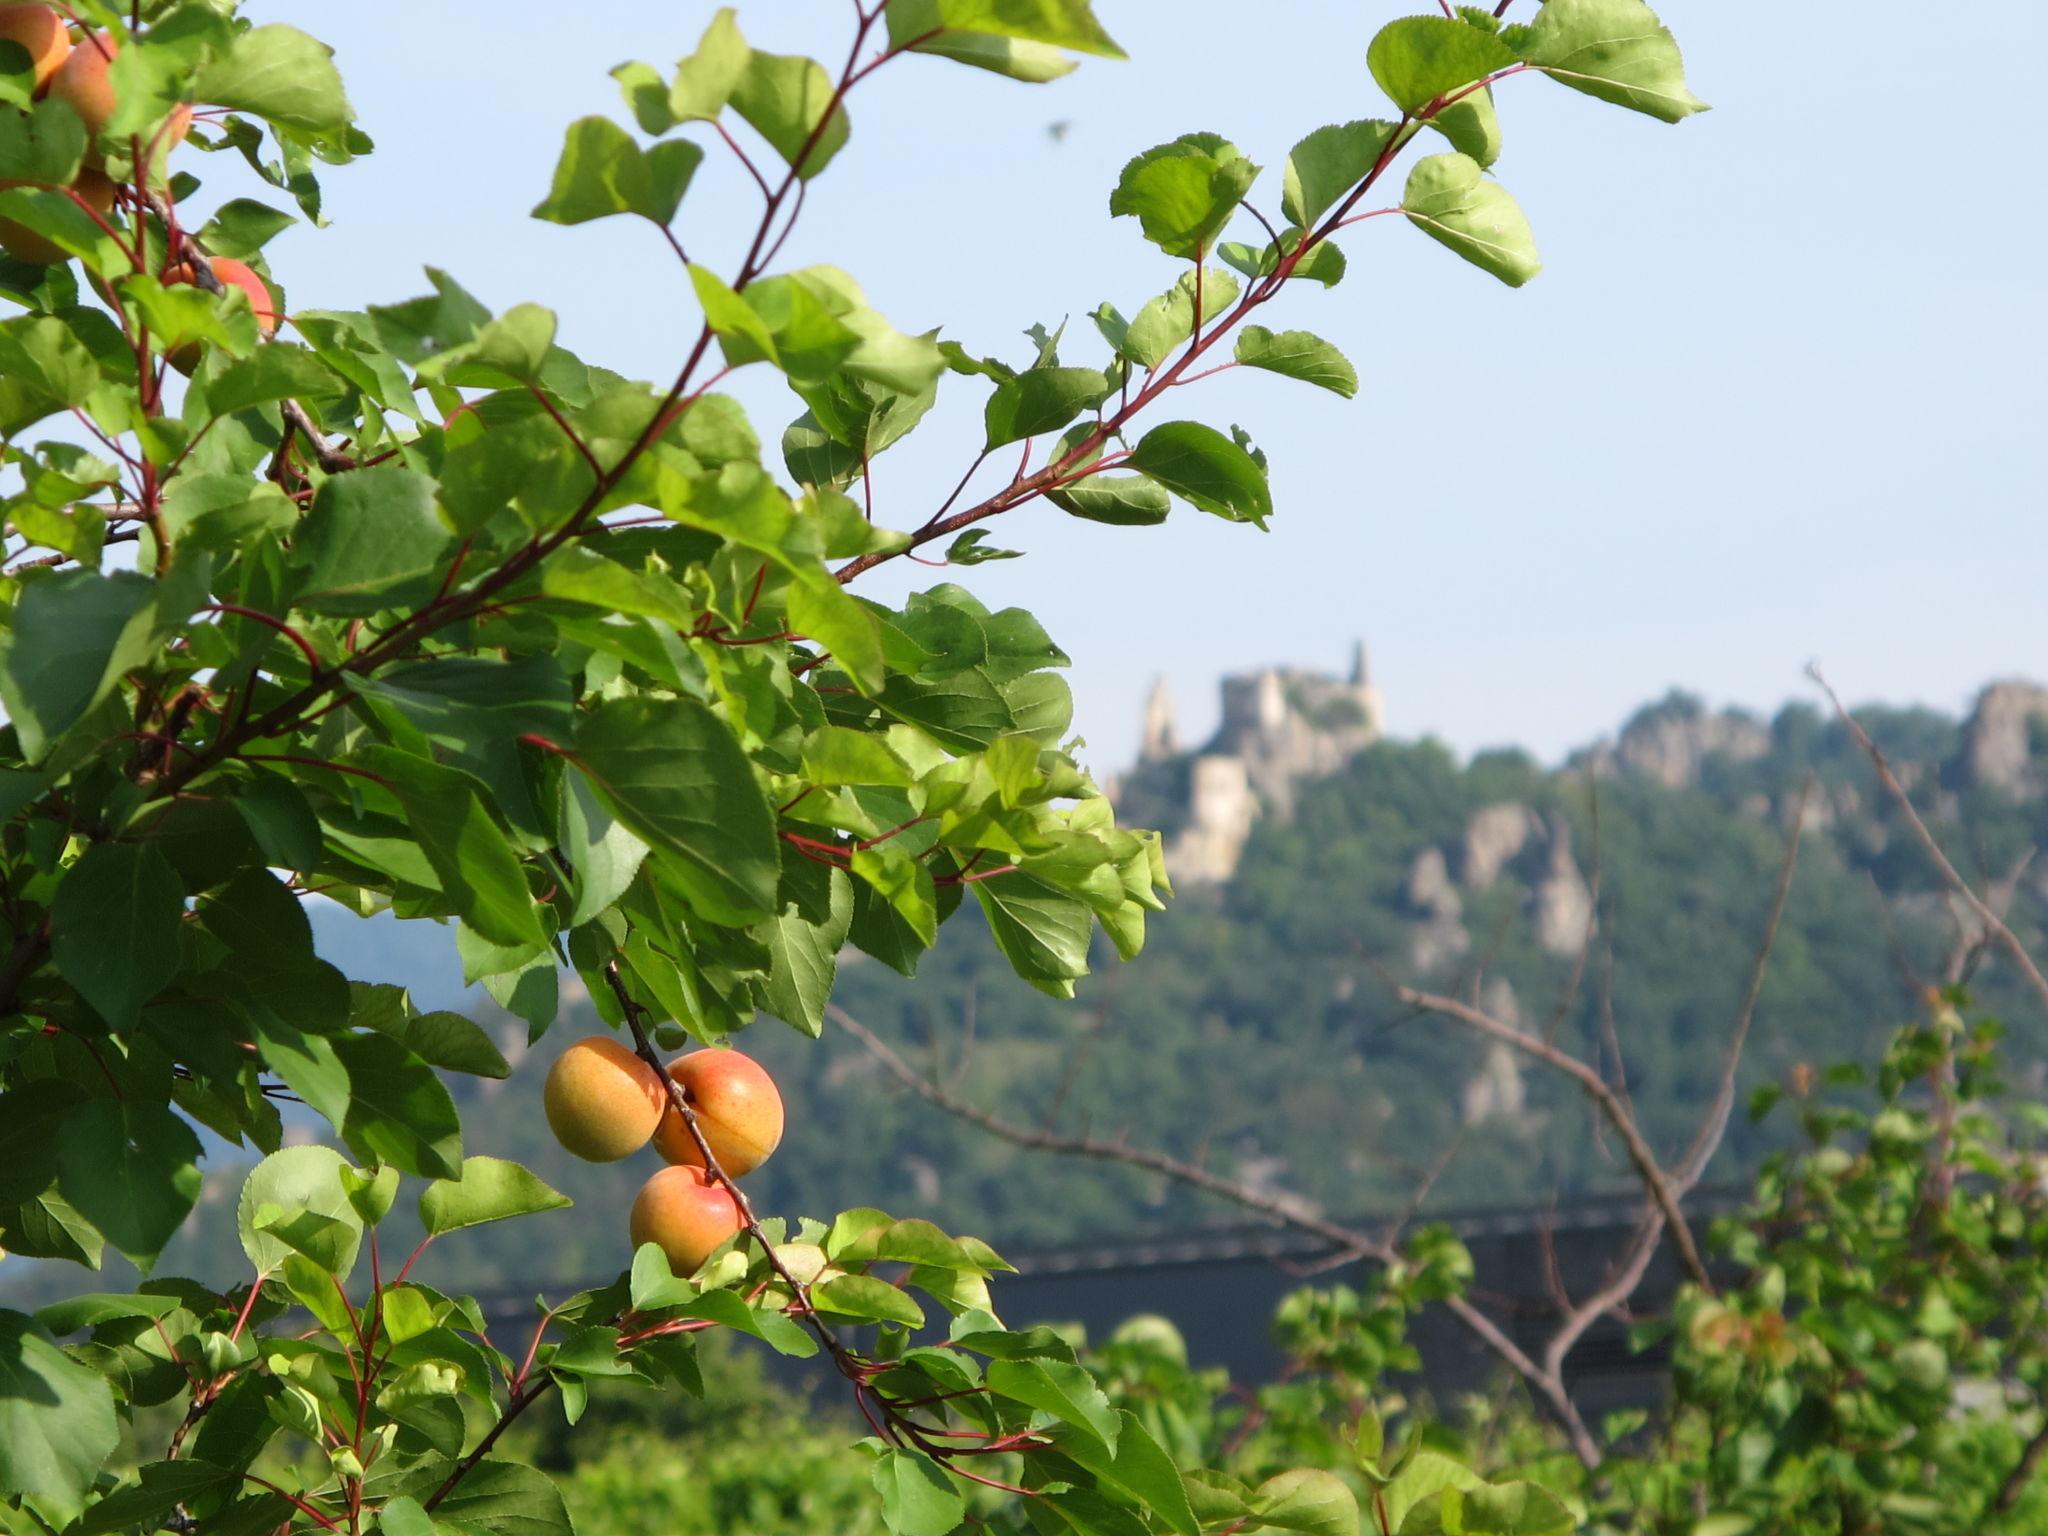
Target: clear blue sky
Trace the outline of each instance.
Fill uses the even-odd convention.
[[[1991,675],[2048,673],[2040,416],[2048,299],[2032,95],[1987,68],[1986,40],[2024,38],[2032,13],[2011,0],[1972,6],[1967,26],[1895,0],[1856,8],[1669,3],[1663,13],[1686,46],[1692,84],[1717,110],[1672,129],[1527,77],[1500,90],[1507,149],[1496,171],[1533,220],[1548,270],[1512,293],[1391,218],[1349,232],[1350,277],[1272,305],[1265,323],[1313,328],[1345,347],[1367,382],[1353,403],[1277,378],[1234,373],[1186,391],[1175,413],[1244,423],[1271,455],[1278,512],[1268,535],[1182,510],[1161,530],[1098,529],[1039,506],[995,525],[994,540],[1032,555],[964,575],[991,602],[1031,605],[1075,658],[1080,727],[1102,769],[1128,759],[1144,692],[1163,673],[1194,732],[1214,719],[1214,678],[1261,661],[1340,667],[1354,635],[1367,638],[1398,735],[1436,734],[1463,750],[1512,741],[1553,757],[1674,684],[1763,710],[1809,692],[1800,669],[1818,658],[1848,696],[1960,706]],[[1105,298],[1128,312],[1176,273],[1105,200],[1132,152],[1190,129],[1222,131],[1268,168],[1253,199],[1275,206],[1287,148],[1309,128],[1384,111],[1362,63],[1371,31],[1417,4],[1285,0],[1254,6],[1099,0],[1098,12],[1133,57],[1030,88],[925,58],[893,63],[856,92],[852,143],[814,192],[784,262],[845,265],[901,330],[932,328],[1016,358],[1024,325],[1074,315],[1075,361],[1093,360],[1084,313]],[[568,231],[530,220],[567,122],[590,111],[625,116],[607,69],[631,57],[671,66],[713,13],[709,3],[257,4],[256,17],[297,22],[332,42],[377,156],[327,175],[331,229],[288,232],[270,251],[294,307],[347,307],[411,296],[431,260],[497,307],[535,299],[559,310],[568,346],[636,376],[666,378],[698,325],[680,271],[654,232],[621,220]],[[979,443],[980,389],[955,380],[925,429],[876,468],[880,520],[913,526],[941,499]],[[842,57],[851,7],[845,0],[756,0],[740,19],[758,45]],[[730,164],[713,164],[678,224],[697,259],[732,266],[731,230],[757,196]],[[743,391],[771,443],[798,407],[762,376]]]

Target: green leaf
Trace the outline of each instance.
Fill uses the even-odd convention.
[[[1437,112],[1430,120],[1430,126],[1442,134],[1455,149],[1470,156],[1484,167],[1489,167],[1498,159],[1502,145],[1502,134],[1490,86],[1463,97]]]
[[[1462,1464],[1439,1452],[1424,1450],[1412,1456],[1382,1492],[1381,1499],[1391,1529],[1398,1532],[1403,1529],[1410,1510],[1426,1501],[1434,1504],[1445,1490],[1466,1490],[1484,1487],[1484,1480]]]
[[[771,54],[752,50],[731,91],[730,102],[735,111],[775,149],[803,181],[823,172],[849,138],[850,122],[844,106],[836,100],[836,82],[818,61],[799,56]]]
[[[1542,268],[1530,227],[1515,200],[1496,183],[1486,178],[1477,162],[1464,154],[1442,154],[1421,159],[1411,172],[1401,205],[1414,224],[1429,236],[1512,287],[1523,286]]]
[[[119,1443],[120,1427],[107,1379],[70,1358],[29,1317],[15,1311],[0,1311],[0,1493],[28,1495],[76,1504],[92,1486],[100,1468]]]
[[[0,180],[57,187],[68,185],[78,174],[88,143],[83,121],[66,103],[47,99],[34,105],[30,112],[10,111],[0,114]]]
[[[1237,242],[1224,242],[1218,249],[1218,257],[1234,269],[1250,276],[1266,276],[1277,270],[1283,257],[1294,252],[1305,239],[1302,231],[1291,227],[1282,231],[1279,247],[1271,243],[1257,247]],[[1326,287],[1334,287],[1346,273],[1346,261],[1341,251],[1332,241],[1325,239],[1315,243],[1289,270],[1288,279],[1319,282]]]
[[[628,133],[608,119],[592,115],[570,125],[548,197],[532,211],[535,218],[569,226],[616,214],[637,214],[665,227],[673,218],[703,156],[701,148],[686,140],[672,140],[644,152]]]
[[[1437,99],[1520,62],[1514,52],[1496,36],[1446,16],[1415,16],[1399,19],[1382,28],[1368,47],[1367,65],[1378,84],[1402,111],[1415,115]]]
[[[365,616],[387,607],[413,607],[431,597],[453,536],[435,509],[433,481],[420,473],[393,466],[377,466],[332,476],[323,482],[294,541],[293,558],[307,570],[298,605],[315,612],[345,616]]]
[[[103,575],[88,571],[71,571],[29,584],[14,607],[9,630],[0,633],[0,700],[17,731],[23,755],[30,764],[42,761],[58,738],[110,694],[124,672],[148,659],[155,583],[130,571]]]
[[[959,1528],[965,1513],[965,1503],[948,1474],[929,1458],[915,1452],[893,1448],[880,1453],[869,1476],[881,1497],[885,1524],[897,1536],[948,1536]]]
[[[1164,423],[1148,432],[1125,462],[1197,508],[1232,521],[1249,522],[1263,529],[1274,508],[1265,472],[1246,451],[1216,429],[1193,421]]]
[[[944,558],[947,564],[967,566],[1022,557],[1022,551],[987,545],[984,541],[989,537],[989,529],[976,527],[963,532],[949,544]]]
[[[1376,118],[1317,128],[1293,147],[1284,171],[1283,212],[1290,222],[1305,229],[1316,222],[1379,163],[1397,132],[1396,125]]]
[[[734,9],[725,6],[718,11],[702,35],[697,50],[680,62],[668,102],[668,113],[677,120],[715,119],[722,113],[746,66],[751,52],[736,23]]]
[[[1091,1435],[1063,1436],[1060,1449],[1100,1478],[1143,1502],[1161,1522],[1180,1536],[1199,1536],[1200,1527],[1178,1468],[1137,1416],[1127,1410],[1118,1414],[1121,1426],[1112,1455]]]
[[[333,1050],[349,1073],[350,1101],[342,1132],[349,1147],[366,1160],[393,1164],[407,1172],[433,1178],[458,1178],[462,1155],[459,1117],[449,1094],[431,1068],[400,1043],[386,1035],[371,1033],[345,1036],[333,1042]]]
[[[1193,337],[1196,321],[1196,270],[1184,274],[1169,291],[1147,302],[1119,336],[1113,323],[1097,312],[1097,323],[1119,354],[1148,369],[1157,369],[1177,346]],[[1200,310],[1204,325],[1210,323],[1236,300],[1240,285],[1227,269],[1209,268],[1201,273]]]
[[[486,1156],[464,1157],[458,1178],[439,1180],[429,1185],[419,1198],[419,1215],[424,1229],[430,1236],[513,1217],[571,1206],[572,1202],[518,1163]]]
[[[1524,1480],[1492,1485],[1475,1482],[1470,1486],[1453,1486],[1411,1505],[1398,1527],[1401,1536],[1516,1536],[1569,1536],[1579,1527],[1570,1512],[1551,1492]],[[1695,1524],[1692,1536],[1702,1536],[1704,1526]]]
[[[928,27],[908,32],[905,36],[925,38],[913,45],[911,51],[943,57],[1024,83],[1045,83],[1071,73],[1078,64],[1059,49],[1043,44],[978,33],[943,31],[927,37]],[[893,27],[899,12],[912,16],[937,10],[938,0],[896,0],[887,13]]]
[[[1189,134],[1137,156],[1125,165],[1110,201],[1111,216],[1138,216],[1145,236],[1169,255],[1199,259],[1233,216],[1260,169],[1230,144],[1214,134]]]
[[[648,853],[648,846],[607,808],[582,773],[571,768],[563,773],[556,845],[572,871],[575,899],[568,926],[581,926],[614,904],[631,883]]]
[[[1686,86],[1681,55],[1675,39],[1643,0],[1553,0],[1544,6],[1522,36],[1521,55],[1527,62],[1573,89],[1671,123],[1708,108]]]
[[[491,1079],[503,1079],[510,1075],[510,1065],[483,1029],[466,1017],[447,1010],[409,1016],[399,1027],[388,1031],[433,1068]]]
[[[59,1188],[66,1200],[101,1231],[107,1240],[146,1272],[182,1223],[198,1197],[202,1180],[195,1163],[201,1154],[200,1142],[188,1125],[167,1107],[138,1100],[119,1102],[97,1100],[66,1119],[58,1145]]]
[[[258,1224],[263,1219],[309,1214],[336,1222],[354,1235],[333,1254],[329,1271],[345,1281],[351,1271],[364,1222],[341,1179],[348,1166],[340,1154],[327,1147],[306,1145],[285,1148],[264,1158],[245,1179],[236,1208],[237,1229],[244,1252],[259,1273],[277,1272],[291,1253],[300,1250],[276,1233],[274,1218],[268,1230]]]
[[[1260,1484],[1253,1498],[1253,1513],[1261,1526],[1305,1533],[1309,1536],[1359,1536],[1361,1525],[1356,1497],[1348,1486],[1334,1474],[1320,1469],[1303,1468],[1286,1471]]]
[[[1101,371],[1084,368],[1044,368],[1031,370],[999,384],[985,406],[986,449],[991,451],[1003,445],[1057,430],[1103,398],[1110,386]]]
[[[914,781],[914,774],[903,758],[888,744],[885,736],[829,724],[811,735],[802,747],[802,777],[821,787],[848,785],[907,787]]]
[[[52,952],[59,971],[111,1027],[124,1030],[134,1027],[143,1005],[175,976],[180,964],[180,932],[184,915],[183,892],[170,864],[154,844],[99,843],[90,847],[59,883],[51,909]]]
[[[1056,1419],[1096,1438],[1112,1454],[1116,1453],[1122,1422],[1089,1372],[1081,1366],[1048,1359],[998,1359],[991,1362],[985,1376],[990,1391],[1048,1413]]]
[[[1248,325],[1239,332],[1235,353],[1238,363],[1311,383],[1350,399],[1356,395],[1359,383],[1354,367],[1333,344],[1307,331],[1274,332],[1262,326]]]
[[[649,845],[679,858],[694,875],[691,895],[707,904],[713,920],[737,923],[757,921],[776,911],[780,860],[773,813],[753,775],[751,763],[725,724],[705,706],[692,700],[642,697],[614,700],[587,716],[578,730],[576,760],[611,811]]]
[[[337,1175],[351,1208],[366,1226],[377,1226],[387,1216],[395,1201],[401,1174],[396,1168],[381,1166],[370,1172],[343,1166]]]
[[[216,1489],[237,1476],[232,1470],[203,1461],[189,1460],[151,1462],[137,1468],[137,1483],[116,1488],[90,1507],[76,1523],[66,1528],[68,1536],[101,1536],[125,1529],[151,1531],[162,1528],[165,1518],[180,1505]]]
[[[290,343],[273,342],[258,349],[248,357],[227,362],[204,386],[204,399],[209,416],[215,417],[237,413],[263,403],[291,398],[316,399],[338,396],[347,385],[309,350]]]
[[[845,942],[853,914],[853,895],[850,877],[840,870],[820,871],[828,877],[828,908],[824,922],[812,921],[793,905],[784,909],[762,932],[772,962],[761,993],[762,1006],[770,1013],[817,1039],[823,1033],[824,1009],[834,986],[838,952]]]
[[[88,1293],[69,1297],[41,1308],[34,1315],[34,1320],[42,1328],[59,1338],[109,1322],[135,1318],[160,1319],[184,1304],[175,1296],[143,1294]]]
[[[441,889],[464,921],[484,937],[504,946],[529,946],[542,942],[545,935],[516,850],[491,816],[469,775],[395,749],[375,746],[358,755],[365,769],[384,778],[404,809],[406,821],[435,872]]]
[[[52,316],[26,317],[0,325],[0,372],[59,406],[81,405],[102,382],[98,361],[65,321]]]
[[[1144,476],[1099,474],[1077,480],[1047,494],[1050,501],[1073,516],[1112,526],[1150,526],[1165,522],[1170,512],[1170,498],[1165,488]]]
[[[1115,59],[1126,57],[1121,48],[1105,32],[1093,14],[1089,0],[892,0],[887,17],[891,44],[900,47],[935,30],[1001,38]]]
[[[436,1523],[491,1536],[574,1536],[571,1520],[559,1490],[540,1470],[523,1464],[492,1459],[479,1460],[435,1507],[433,1514]],[[401,1489],[412,1495],[432,1495],[453,1471],[452,1463],[429,1463],[408,1476]]]
[[[629,1294],[632,1306],[637,1311],[654,1311],[688,1303],[696,1298],[698,1292],[688,1279],[674,1276],[663,1249],[649,1241],[637,1247],[629,1274]]]
[[[848,1274],[831,1279],[813,1288],[811,1295],[816,1306],[823,1312],[864,1322],[892,1322],[914,1329],[923,1326],[925,1316],[917,1303],[898,1287],[873,1276]]]
[[[208,254],[242,259],[255,255],[271,239],[298,221],[291,215],[252,199],[236,198],[221,205],[196,236]]]
[[[355,120],[329,47],[291,26],[273,24],[256,27],[235,37],[225,54],[202,70],[193,90],[197,100],[259,116],[286,127],[339,135]]]

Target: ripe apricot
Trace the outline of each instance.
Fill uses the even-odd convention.
[[[120,42],[110,34],[87,34],[70,52],[50,80],[48,95],[71,106],[94,138],[103,132],[116,110],[117,98],[110,70]],[[193,108],[182,104],[174,109],[158,147],[166,150],[183,141],[193,122]]]
[[[28,55],[33,69],[34,91],[41,92],[65,62],[73,48],[62,18],[46,4],[0,4],[0,41],[18,44]]]
[[[118,39],[108,34],[88,34],[70,51],[54,74],[49,85],[50,96],[69,105],[85,124],[90,135],[96,136],[103,130],[115,111],[116,97],[110,75],[111,63],[118,49]]]
[[[731,1049],[702,1049],[676,1059],[667,1069],[693,1110],[714,1157],[725,1172],[737,1178],[762,1164],[775,1150],[783,1133],[785,1118],[782,1100],[770,1075],[755,1060]],[[669,1163],[701,1167],[705,1160],[681,1117],[671,1106],[654,1134],[655,1148]]]
[[[247,297],[261,332],[266,338],[275,334],[281,319],[275,296],[264,279],[244,262],[228,257],[208,258],[208,265],[222,286],[240,288]],[[172,285],[197,282],[197,276],[190,262],[181,262],[166,274],[164,281]]]
[[[57,265],[69,260],[70,253],[37,232],[14,220],[0,218],[0,247],[19,260],[40,265]],[[113,206],[116,188],[114,183],[101,172],[87,169],[80,172],[71,189],[102,214],[109,213]],[[10,180],[0,180],[0,190],[37,184]]]
[[[729,1192],[698,1168],[678,1165],[655,1172],[639,1192],[629,1213],[629,1234],[635,1249],[650,1241],[661,1247],[674,1274],[687,1277],[700,1267],[715,1249],[742,1230],[743,1222],[739,1209]]]
[[[570,1046],[554,1063],[544,1085],[544,1110],[551,1129],[562,1146],[576,1156],[594,1162],[617,1161],[645,1145],[653,1133],[667,1104],[666,1091],[657,1072],[618,1042],[605,1036],[590,1036]]]

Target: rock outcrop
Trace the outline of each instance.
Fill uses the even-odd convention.
[[[1577,955],[1585,944],[1594,913],[1593,895],[1572,854],[1570,829],[1561,818],[1553,817],[1549,827],[1549,861],[1546,871],[1532,892],[1536,934],[1540,945],[1550,954],[1568,957]]]
[[[1971,787],[1997,787],[2017,799],[2039,795],[2048,785],[2048,688],[2026,681],[2008,680],[1990,685],[1981,692],[1965,725],[1960,767],[1962,782]]]
[[[1469,818],[1464,832],[1460,869],[1463,885],[1472,890],[1486,890],[1542,829],[1542,822],[1528,806],[1515,802],[1504,802],[1483,807]]]
[[[1734,709],[1712,714],[1693,696],[1674,693],[1663,701],[1641,711],[1623,728],[1614,754],[1621,770],[1651,778],[1668,788],[1681,789],[1698,785],[1704,763],[1715,757],[1741,762],[1765,756],[1771,746],[1769,728],[1752,716]]]
[[[1432,846],[1418,855],[1411,867],[1403,895],[1407,906],[1419,918],[1409,935],[1409,963],[1419,974],[1435,971],[1466,954],[1471,946],[1470,936],[1462,921],[1463,904],[1449,873],[1448,862],[1441,850]]]

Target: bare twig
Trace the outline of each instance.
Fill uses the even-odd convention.
[[[903,1085],[924,1100],[1010,1144],[1028,1149],[1089,1158],[1139,1168],[1203,1191],[1328,1242],[1338,1253],[1388,1263],[1399,1257],[1393,1247],[1373,1234],[1328,1220],[1296,1204],[1163,1153],[1087,1136],[1065,1136],[1011,1124],[920,1074],[886,1043],[837,1004],[826,1004],[826,1015],[859,1042],[871,1057]],[[1525,1381],[1564,1427],[1575,1453],[1589,1469],[1602,1460],[1600,1447],[1555,1372],[1545,1372],[1497,1323],[1464,1298],[1453,1296],[1444,1303],[1452,1314]]]
[[[1967,905],[1986,930],[2009,955],[2044,1006],[2048,1009],[2048,982],[2027,949],[2005,920],[1962,878],[1931,833],[1883,753],[1857,720],[1850,714],[1817,666],[1808,666],[1808,674],[1827,695],[1844,727],[1871,761],[1881,785],[1903,815],[1912,833],[1951,891]]]
[[[357,468],[356,461],[333,446],[317,426],[308,412],[295,400],[285,399],[280,407],[283,417],[304,439],[311,448],[321,469],[329,475]]]
[[[1624,1143],[1631,1162],[1649,1194],[1671,1228],[1671,1234],[1687,1272],[1698,1285],[1711,1292],[1712,1282],[1691,1231],[1680,1213],[1672,1183],[1621,1100],[1599,1072],[1559,1048],[1460,1000],[1396,984],[1396,995],[1403,1003],[1461,1023],[1488,1037],[1545,1063],[1578,1083]]]

